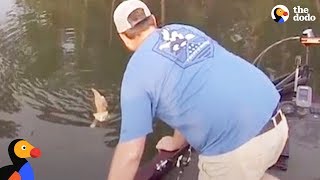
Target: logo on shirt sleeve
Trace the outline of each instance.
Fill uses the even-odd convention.
[[[210,42],[211,39],[202,35],[197,34],[197,33],[185,28],[172,29],[168,28],[162,28],[160,34],[160,36],[158,41],[155,45],[153,49],[154,51],[163,56],[164,56],[183,68],[186,68],[196,63],[200,62],[209,57],[213,57],[213,46]]]

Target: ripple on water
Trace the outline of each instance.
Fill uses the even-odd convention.
[[[10,139],[14,138],[18,136],[18,132],[20,127],[21,126],[15,123],[16,122],[3,120],[0,119],[0,138],[10,138]]]
[[[93,101],[93,96],[90,89],[84,88],[80,86],[76,86],[67,88],[61,88],[49,89],[45,82],[42,85],[38,79],[37,85],[26,79],[24,79],[20,85],[19,89],[15,89],[20,92],[19,94],[20,98],[31,107],[40,111],[42,115],[39,115],[39,118],[52,122],[63,124],[67,124],[81,126],[88,126],[90,122],[91,124],[92,114],[94,110]],[[109,100],[111,107],[116,104],[117,99],[106,98]]]
[[[0,111],[12,114],[18,113],[25,106],[36,110],[36,116],[41,120],[52,123],[65,125],[89,127],[92,121],[94,108],[91,86],[81,84],[78,74],[79,69],[76,66],[77,57],[72,56],[76,50],[76,44],[77,38],[76,29],[72,27],[52,27],[52,15],[46,11],[37,11],[27,5],[22,4],[24,1],[15,4],[7,14],[8,20],[4,23],[0,24],[0,89]],[[113,147],[118,140],[119,129],[120,125],[119,105],[119,90],[118,86],[113,86],[101,93],[106,96],[111,108],[111,114],[116,116],[109,122],[100,125],[107,130],[106,135],[105,144]],[[13,122],[9,122],[0,120],[0,137],[11,137],[16,135],[18,125]],[[45,66],[53,61],[57,61],[59,67],[53,70]],[[52,34],[59,32],[57,37],[62,37],[57,39]],[[44,40],[47,43],[38,43]],[[50,47],[57,48],[51,51]],[[53,39],[43,39],[48,37]],[[60,56],[60,49],[62,56]],[[55,57],[57,53],[59,56]]]

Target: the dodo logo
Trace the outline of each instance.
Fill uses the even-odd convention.
[[[33,180],[35,179],[33,169],[31,165],[26,159],[29,158],[37,158],[41,156],[41,150],[37,148],[30,144],[30,143],[23,139],[15,139],[9,144],[8,149],[9,156],[12,162],[12,164],[10,165],[4,166],[0,168],[0,178],[1,180],[5,179],[12,180],[19,180],[23,179],[29,180]]]
[[[289,19],[289,11],[287,7],[283,5],[277,5],[272,9],[271,14],[271,16],[274,21],[280,24],[284,23],[285,22]]]

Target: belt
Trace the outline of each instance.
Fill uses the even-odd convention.
[[[282,121],[282,117],[281,115],[282,113],[280,108],[278,104],[277,106],[273,112],[271,120],[268,121],[262,129],[258,135],[260,135],[272,129]]]

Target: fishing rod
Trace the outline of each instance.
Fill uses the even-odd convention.
[[[301,66],[301,56],[296,56],[296,69],[292,72],[284,75],[272,81],[283,98],[284,97],[292,97],[296,96],[296,105],[306,107],[310,106],[312,91],[311,87],[306,86],[311,77],[311,69],[309,66],[309,47],[315,45],[320,45],[320,37],[315,37],[311,27],[303,32],[301,36],[295,36],[283,39],[274,43],[269,46],[258,55],[253,62],[254,66],[258,66],[264,54],[274,47],[284,42],[292,40],[299,40],[301,44],[306,47],[306,51],[305,64]],[[135,180],[159,180],[165,176],[168,172],[174,168],[178,167],[180,170],[177,179],[178,180],[183,172],[184,167],[188,166],[191,160],[192,151],[192,147],[187,144],[178,150],[173,152],[164,151],[160,151],[150,162],[139,168],[135,178]],[[278,161],[274,166],[279,168],[282,170],[287,170],[287,163],[283,164],[283,161]],[[289,157],[288,141],[286,146],[281,156]],[[280,156],[279,160],[282,158]]]
[[[273,81],[277,89],[282,96],[283,97],[291,96],[295,93],[300,97],[302,91],[299,91],[303,89],[308,89],[309,93],[313,90],[310,88],[303,87],[303,85],[307,85],[311,78],[311,74],[312,70],[310,67],[309,62],[310,46],[320,45],[320,37],[315,36],[312,29],[308,28],[309,29],[304,30],[301,36],[295,36],[283,39],[278,41],[274,43],[269,46],[264,50],[254,59],[253,64],[256,66],[258,66],[263,56],[267,52],[272,48],[284,42],[291,40],[297,40],[306,48],[305,59],[305,64],[302,64],[301,56],[296,56],[295,60],[296,62],[296,67],[294,71],[283,75]]]

